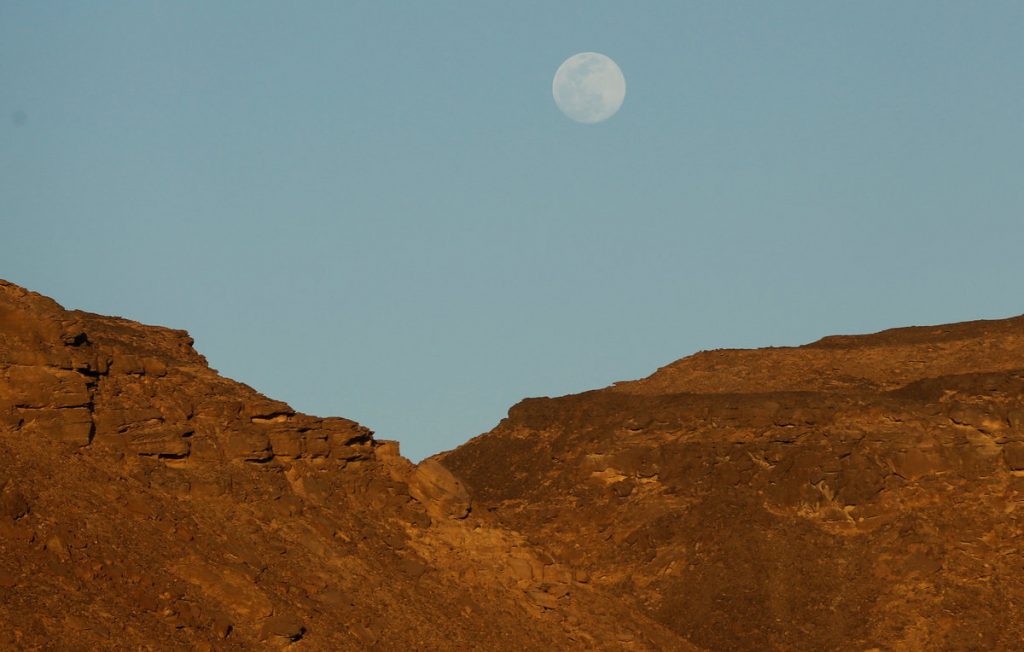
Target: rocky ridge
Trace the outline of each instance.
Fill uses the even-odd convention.
[[[870,335],[830,337],[802,347],[703,352],[667,365],[649,377],[578,395],[523,400],[494,430],[416,466],[353,420],[306,416],[210,369],[185,332],[77,311],[0,280],[0,649],[51,650],[135,649],[486,650],[1017,650],[1024,635],[1024,318],[900,329]]]
[[[523,400],[497,428],[438,458],[466,483],[484,520],[546,542],[555,557],[588,574],[595,585],[626,597],[657,621],[699,647],[710,650],[1017,650],[1024,636],[1024,317],[892,330],[872,335],[831,337],[803,347],[703,352],[666,366],[647,378],[573,396]]]
[[[635,640],[637,649],[688,649],[684,640],[638,611],[573,578],[572,571],[515,531],[489,526],[471,517],[471,501],[462,483],[434,460],[415,466],[399,455],[397,443],[374,439],[371,430],[344,418],[313,418],[210,370],[186,332],[65,309],[47,298],[0,280],[0,649],[53,650],[307,649],[324,650],[608,648],[607,641]]]

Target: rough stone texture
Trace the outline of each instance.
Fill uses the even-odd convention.
[[[417,468],[399,455],[396,443],[375,441],[370,430],[348,419],[306,416],[210,369],[186,333],[62,308],[52,300],[0,280],[0,650],[240,650],[293,648],[311,650],[619,649],[614,637],[623,627],[637,633],[635,649],[691,649],[684,640],[631,605],[621,605],[598,589],[570,590],[570,574],[549,578],[554,562],[519,533],[470,521],[466,490],[439,462]],[[526,560],[542,573],[522,580],[508,562],[513,557]]]
[[[469,495],[460,481],[440,463],[429,458],[420,463],[409,478],[409,490],[412,497],[429,506],[428,510],[433,516],[457,519],[465,518],[470,513],[471,503]]]
[[[1024,632],[1024,318],[898,329],[872,335],[831,337],[803,347],[700,353],[666,366],[648,378],[574,396],[523,400],[495,430],[437,458],[468,485],[477,520],[521,532],[530,541],[543,543],[555,561],[632,604],[697,647],[714,650],[1020,650]],[[532,577],[533,568],[515,561],[518,577]]]
[[[1024,633],[1024,318],[833,337],[800,348],[705,352],[673,363],[644,379],[574,396],[524,400],[491,432],[416,466],[355,421],[304,415],[210,369],[185,332],[64,309],[51,300],[0,280],[0,649],[206,650],[295,649],[322,650],[1019,650]]]

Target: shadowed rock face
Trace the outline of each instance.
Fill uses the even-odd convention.
[[[188,333],[60,308],[54,301],[0,280],[0,649],[118,650],[279,649],[293,644],[310,650],[496,650],[598,648],[627,637],[649,648],[688,649],[686,642],[638,610],[573,579],[571,570],[515,532],[486,525],[473,517],[465,487],[437,461],[415,467],[398,454],[397,443],[374,440],[371,431],[347,419],[310,417],[217,374],[195,350]]]
[[[90,649],[531,650],[839,650],[1016,650],[1024,638],[1024,519],[1024,318],[890,331],[868,336],[832,337],[800,348],[706,352],[678,361],[643,379],[580,395],[523,401],[492,431],[416,467],[400,456],[398,447],[348,419],[306,416],[210,369],[186,333],[62,308],[51,300],[0,280],[0,649]]]
[[[833,337],[799,348],[703,352],[667,366],[648,378],[574,396],[522,401],[496,429],[438,458],[467,484],[481,518],[546,544],[554,558],[590,576],[592,585],[617,593],[690,642],[709,650],[1019,649],[1024,636],[1024,347],[1024,318],[897,330],[867,336]]]

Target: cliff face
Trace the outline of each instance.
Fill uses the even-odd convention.
[[[644,379],[574,396],[523,401],[492,431],[416,467],[350,419],[309,417],[213,371],[185,333],[62,308],[51,300],[0,280],[0,649],[100,649],[521,650],[582,649],[637,650],[980,650],[1019,649],[1024,634],[1024,318],[830,338],[799,348],[706,352],[678,361]]]
[[[185,332],[64,309],[51,300],[0,281],[0,649],[275,649],[293,645],[307,649],[567,649],[648,630],[659,647],[685,646],[685,642],[638,611],[573,581],[571,573],[515,532],[482,524],[470,514],[470,499],[461,483],[436,461],[415,467],[399,456],[396,443],[376,441],[369,430],[349,420],[306,416],[210,369]]]
[[[592,585],[617,594],[692,643],[709,650],[824,649],[976,650],[1019,649],[1024,633],[1024,318],[897,330],[867,336],[833,337],[799,348],[704,352],[668,365],[648,378],[574,396],[522,401],[496,429],[438,458],[467,484],[483,521],[522,532],[548,546],[552,556],[590,576]]]

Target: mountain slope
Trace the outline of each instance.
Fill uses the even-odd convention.
[[[1024,317],[830,338],[799,348],[706,351],[666,366],[648,378],[574,396],[524,400],[493,430],[438,458],[467,484],[483,520],[546,544],[554,558],[589,574],[595,587],[611,590],[694,644],[709,650],[936,649],[1019,649],[1024,628]]]
[[[477,522],[464,488],[442,465],[430,461],[416,468],[398,455],[397,444],[375,440],[369,430],[347,419],[310,417],[217,374],[193,348],[187,333],[62,308],[51,300],[0,280],[0,648],[80,650],[192,649],[429,650],[614,649],[624,644],[637,649],[689,649],[684,640],[643,614],[572,578],[572,571],[514,532]]]
[[[1015,650],[1024,636],[1024,318],[892,330],[872,335],[830,337],[802,347],[704,352],[670,364],[647,378],[577,395],[523,400],[493,431],[415,466],[355,421],[304,415],[210,369],[185,332],[65,309],[46,298],[0,280],[0,649],[617,650]]]

